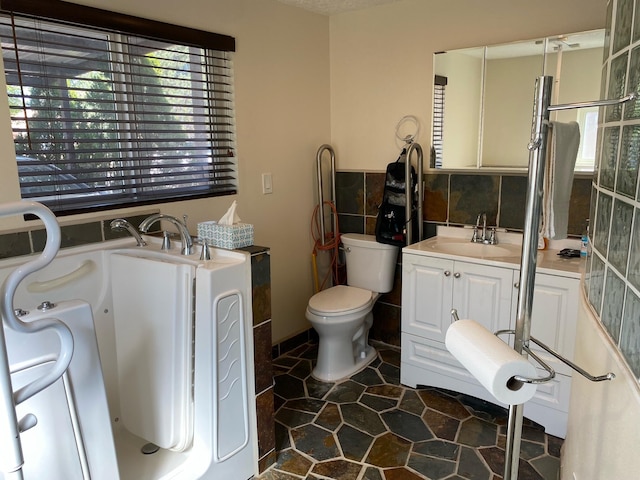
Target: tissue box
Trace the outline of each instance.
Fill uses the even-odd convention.
[[[206,240],[209,245],[227,249],[234,249],[253,245],[254,239],[254,227],[250,224],[241,223],[230,225],[221,225],[214,221],[199,223],[197,226],[198,237]]]

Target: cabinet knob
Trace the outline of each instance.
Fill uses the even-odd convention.
[[[454,278],[460,278],[461,276],[462,275],[458,272],[457,272],[455,273],[454,274]]]
[[[515,282],[517,283],[514,283],[514,287],[517,289],[519,289],[520,285],[519,282]]]
[[[449,277],[451,274],[451,272],[447,270],[446,270],[443,272],[446,277]]]

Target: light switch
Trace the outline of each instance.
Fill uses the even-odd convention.
[[[263,173],[262,176],[262,193],[265,194],[269,194],[273,193],[272,177],[272,173]]]

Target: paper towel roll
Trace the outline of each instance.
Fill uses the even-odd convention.
[[[535,379],[536,373],[534,366],[503,341],[474,320],[459,320],[450,325],[446,333],[445,344],[450,353],[499,401],[505,404],[515,405],[524,403],[532,398],[536,390],[536,385],[516,381],[512,378],[516,375]]]

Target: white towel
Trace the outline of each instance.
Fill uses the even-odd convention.
[[[567,237],[567,231],[569,207],[575,164],[580,141],[580,130],[577,122],[564,123],[556,122],[550,122],[548,135],[547,150],[547,162],[545,170],[542,216],[541,237],[552,239],[563,239]]]

